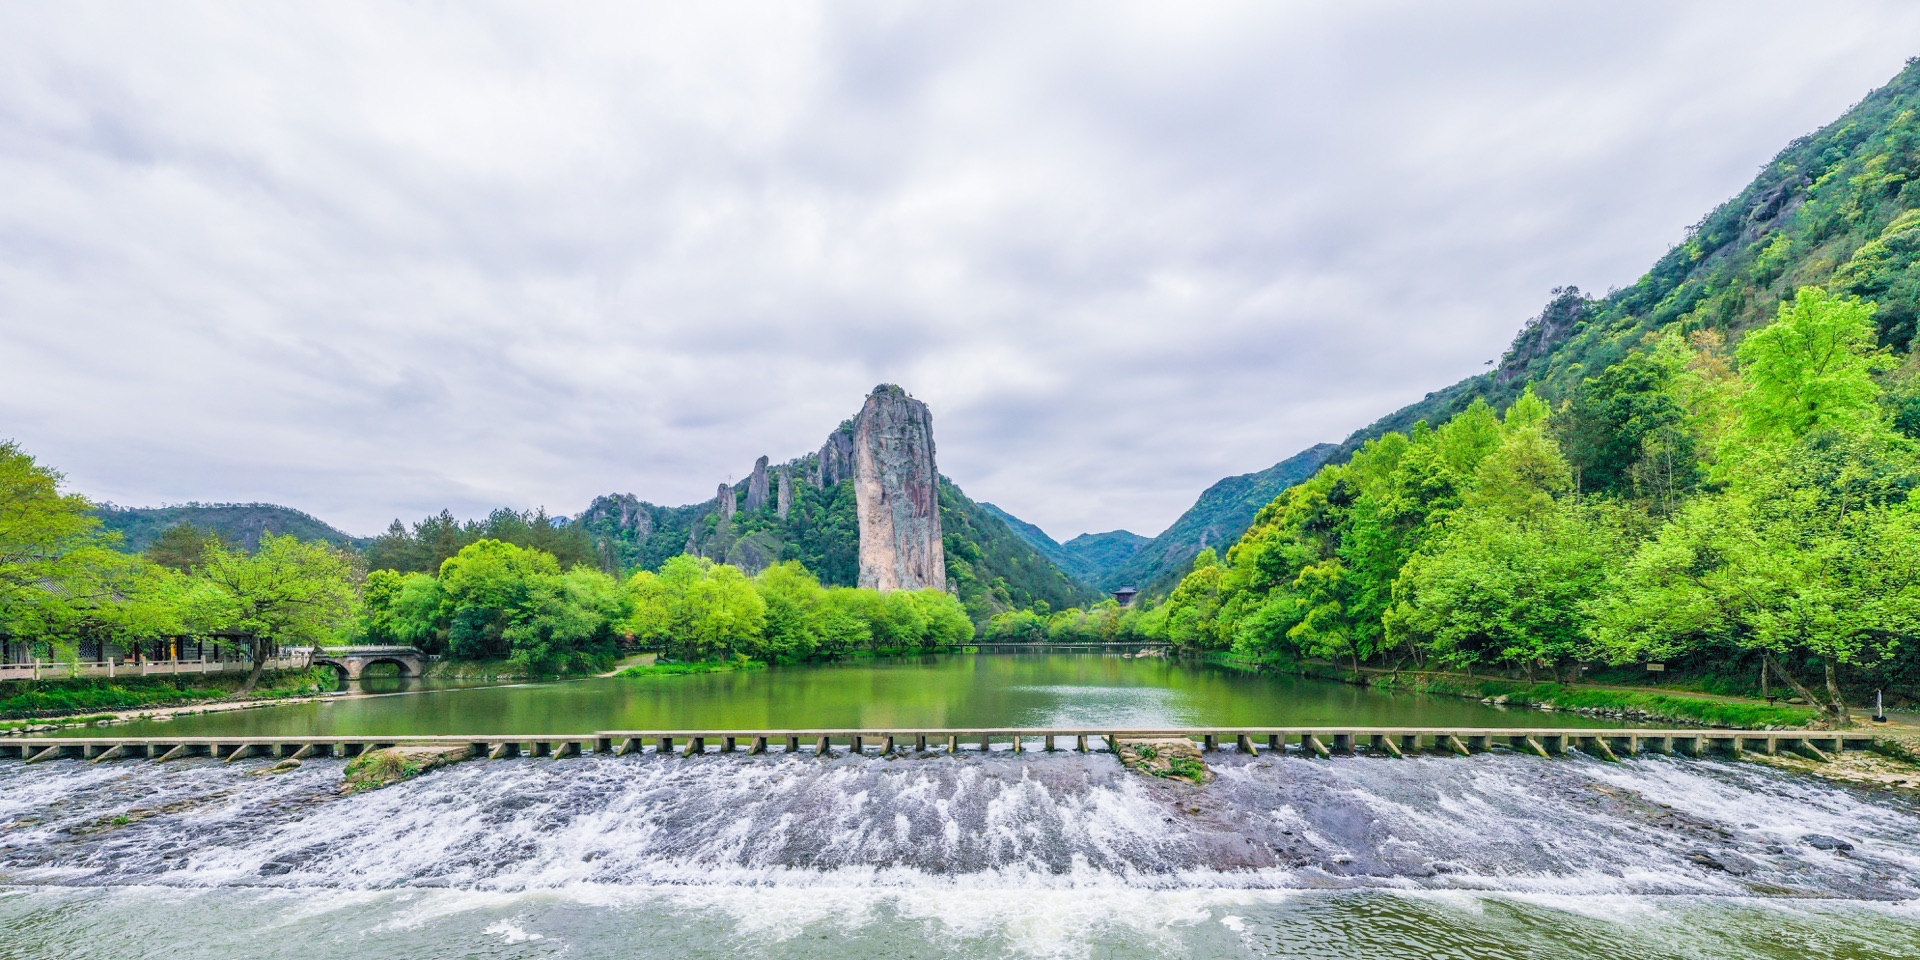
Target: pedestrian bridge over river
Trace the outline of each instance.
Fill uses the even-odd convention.
[[[376,665],[392,664],[398,667],[402,677],[419,677],[425,672],[428,658],[422,651],[410,646],[388,646],[363,645],[314,649],[311,654],[311,663],[316,666],[329,666],[339,671],[345,680],[354,681],[361,679],[366,669]]]
[[[1346,754],[1394,758],[1426,752],[1464,756],[1498,750],[1552,757],[1578,751],[1606,760],[1643,753],[1696,757],[1792,753],[1823,761],[1841,751],[1873,748],[1876,738],[1855,732],[1540,728],[1483,728],[1232,727],[1121,730],[1021,728],[959,729],[746,729],[602,731],[584,735],[517,735],[357,737],[0,737],[0,756],[34,763],[65,758],[100,761],[135,758],[164,761],[197,755],[232,762],[258,757],[356,756],[370,750],[398,746],[464,747],[473,757],[565,757],[589,754],[681,756],[795,754],[826,758],[840,747],[853,754],[998,752],[1111,750],[1120,741],[1186,739],[1208,751],[1229,750],[1255,756],[1263,750],[1325,758]]]

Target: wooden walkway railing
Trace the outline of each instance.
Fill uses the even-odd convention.
[[[65,758],[99,761],[126,758],[172,759],[203,755],[230,762],[255,757],[355,756],[369,750],[402,745],[466,746],[472,754],[496,759],[515,756],[566,757],[592,753],[622,755],[645,753],[701,756],[716,753],[833,755],[839,746],[851,753],[935,753],[1111,750],[1118,740],[1188,739],[1207,751],[1228,749],[1256,756],[1262,750],[1322,757],[1354,753],[1396,757],[1425,752],[1467,755],[1499,749],[1548,757],[1578,751],[1610,760],[1646,752],[1689,757],[1795,753],[1821,761],[1840,751],[1872,748],[1874,736],[1855,732],[1537,728],[1212,727],[1204,728],[1128,729],[1097,728],[703,729],[602,731],[591,734],[271,737],[0,737],[0,757],[37,762]]]

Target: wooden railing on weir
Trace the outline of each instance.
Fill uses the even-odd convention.
[[[1256,756],[1261,750],[1324,757],[1350,753],[1397,757],[1430,751],[1464,756],[1499,749],[1550,757],[1577,751],[1610,760],[1640,752],[1692,757],[1793,753],[1821,761],[1840,751],[1873,748],[1874,736],[1855,732],[1540,728],[1213,727],[1153,729],[1000,728],[876,729],[699,729],[603,731],[582,735],[471,735],[221,737],[0,737],[0,757],[37,762],[66,758],[100,761],[135,757],[162,761],[201,755],[230,762],[256,757],[356,756],[372,749],[409,745],[464,747],[475,757],[566,757],[586,754],[703,756],[717,753],[834,755],[836,745],[858,754],[997,752],[1112,750],[1117,741],[1187,739],[1207,751],[1228,749]]]

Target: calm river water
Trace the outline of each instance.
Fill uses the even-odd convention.
[[[272,760],[0,764],[0,958],[797,958],[1551,958],[1920,958],[1920,810],[1908,799],[1842,789],[1749,764],[1645,758],[1622,763],[1515,756],[1311,759],[1210,754],[1217,779],[1199,787],[1122,772],[1108,755],[972,753],[957,757],[593,757],[469,762],[366,795],[339,796],[340,762],[322,759],[270,776]],[[167,726],[240,722],[246,731],[408,732],[574,730],[647,725],[918,725],[1499,722],[1578,720],[1152,661],[1069,655],[993,656],[671,679],[610,680],[374,698],[183,720]]]
[[[619,729],[1045,726],[1059,727],[1229,725],[1307,725],[1620,726],[1575,714],[1496,708],[1457,698],[1385,693],[1338,683],[1245,672],[1215,665],[1087,653],[955,655],[672,677],[606,678],[550,683],[444,689],[389,696],[372,696],[185,717],[163,723],[134,723],[89,732],[119,736],[243,735],[576,734]]]

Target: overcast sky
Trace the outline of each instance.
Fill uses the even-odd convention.
[[[1261,469],[1485,367],[1557,285],[1625,286],[1792,138],[1825,124],[1920,53],[1920,3],[1208,3],[263,4],[0,4],[0,433],[67,474],[72,489],[122,505],[257,500],[291,504],[358,535],[449,507],[467,517],[501,505],[576,513],[597,493],[628,492],[666,505],[698,501],[764,453],[779,461],[815,448],[877,382],[898,382],[932,406],[942,472],[1059,538],[1118,527],[1157,534],[1219,477]]]

